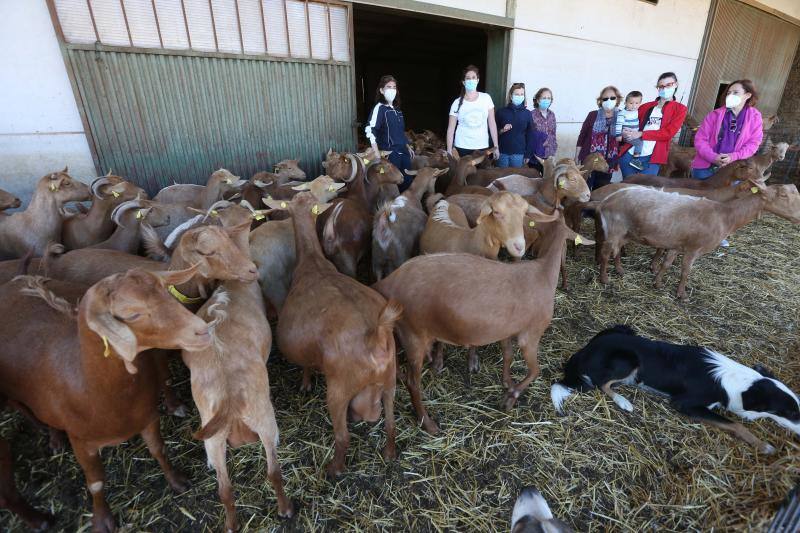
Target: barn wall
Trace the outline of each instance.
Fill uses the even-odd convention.
[[[3,167],[0,176],[0,187],[15,194],[27,203],[37,178],[68,165],[72,176],[81,179],[92,179],[96,172],[76,103],[45,0],[26,0],[22,9],[20,0],[0,0],[0,70],[3,74],[3,81],[0,85],[0,159]]]
[[[601,88],[610,84],[616,85],[624,95],[630,90],[640,90],[648,101],[656,97],[655,85],[657,76],[663,71],[675,71],[681,83],[675,96],[687,104],[701,47],[711,0],[662,0],[656,5],[628,0],[596,0],[590,3],[579,0],[564,0],[549,3],[546,10],[537,2],[517,2],[508,82],[525,82],[531,96],[538,87],[547,86],[554,91],[553,110],[558,120],[559,157],[574,156],[578,132],[587,113],[596,108],[595,99]],[[619,24],[624,15],[624,28]]]

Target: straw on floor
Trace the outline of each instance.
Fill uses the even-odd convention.
[[[302,372],[273,353],[268,366],[281,437],[279,452],[287,492],[297,505],[297,516],[289,521],[278,520],[272,491],[265,477],[266,463],[259,443],[228,452],[242,530],[347,530],[479,531],[506,530],[514,500],[524,485],[535,485],[545,495],[554,513],[581,531],[692,531],[764,529],[796,481],[800,467],[800,440],[767,420],[745,424],[779,451],[768,457],[728,435],[678,416],[664,400],[627,387],[625,394],[634,403],[634,413],[624,413],[599,392],[574,396],[566,402],[567,417],[556,417],[549,398],[549,386],[560,374],[562,362],[600,329],[614,323],[629,323],[644,335],[667,340],[708,345],[746,364],[764,363],[795,391],[800,391],[800,339],[797,328],[800,304],[800,231],[787,222],[768,216],[733,235],[730,252],[707,255],[697,262],[689,284],[690,301],[684,305],[673,296],[678,273],[674,266],[662,290],[654,290],[648,267],[651,250],[631,245],[623,262],[627,271],[623,279],[612,273],[609,287],[598,285],[590,247],[568,261],[571,291],[557,293],[554,319],[540,346],[541,374],[510,413],[502,411],[501,354],[497,344],[480,349],[481,370],[468,376],[464,348],[449,348],[443,374],[424,373],[423,386],[429,409],[444,431],[432,438],[415,425],[406,389],[399,384],[396,402],[399,460],[387,464],[379,457],[384,437],[381,423],[350,424],[352,439],[346,474],[333,483],[324,478],[324,467],[332,455],[332,431],[324,400],[324,380],[318,378],[312,394],[299,393]],[[206,466],[202,444],[190,438],[199,423],[195,413],[188,419],[163,417],[162,428],[172,461],[190,474],[194,486],[185,494],[173,495],[140,438],[103,451],[109,502],[119,523],[132,531],[220,531],[224,513],[217,500],[215,475]],[[17,414],[0,417],[0,434],[13,440],[18,485],[30,504],[58,515],[58,527],[70,531],[89,529],[89,507],[82,473],[70,452],[50,456],[46,435]],[[176,364],[180,395],[190,402],[187,370]],[[20,521],[0,510],[0,521],[14,530],[24,529]],[[525,364],[518,358],[512,369],[517,380],[524,374]]]

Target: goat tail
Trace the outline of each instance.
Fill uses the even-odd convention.
[[[142,222],[140,225],[141,236],[144,249],[147,256],[152,259],[165,262],[170,260],[172,252],[162,241],[153,227],[146,223]]]
[[[374,353],[380,352],[394,358],[393,350],[391,348],[394,341],[393,329],[395,324],[401,317],[403,310],[402,305],[396,301],[390,299],[378,315],[377,325],[373,333],[370,337],[372,341],[370,343]]]
[[[38,298],[44,301],[51,308],[71,318],[77,317],[77,309],[67,301],[46,288],[44,284],[51,280],[42,276],[20,275],[13,278],[12,282],[22,282],[23,286],[19,291],[22,294]]]
[[[385,251],[391,241],[392,233],[391,228],[392,206],[391,202],[386,202],[379,208],[374,217],[373,234],[374,241]]]
[[[236,414],[233,407],[234,403],[225,399],[219,403],[219,407],[210,420],[197,431],[193,434],[193,438],[197,440],[207,440],[230,426],[230,422],[235,418]]]

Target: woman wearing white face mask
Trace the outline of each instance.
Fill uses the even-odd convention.
[[[687,113],[687,107],[674,99],[678,86],[678,80],[675,72],[665,72],[660,75],[657,81],[658,99],[642,104],[638,110],[640,124],[638,130],[623,128],[622,136],[626,143],[621,147],[620,168],[623,178],[634,173],[657,175],[661,165],[666,164],[672,139],[681,128]],[[628,141],[638,138],[643,139],[641,154],[638,158],[645,168],[641,171],[631,165],[633,158],[634,149]]]
[[[484,150],[489,148],[489,134],[493,143],[495,160],[499,158],[498,135],[493,102],[491,96],[477,91],[479,79],[479,69],[473,65],[469,65],[463,70],[461,96],[455,100],[451,106],[446,139],[447,143],[447,152],[456,156],[463,156],[471,154],[474,150]]]
[[[403,173],[404,181],[399,187],[401,192],[408,188],[413,178],[405,173],[405,169],[411,169],[411,158],[408,148],[408,140],[405,133],[405,126],[403,114],[400,108],[400,99],[397,88],[397,80],[391,75],[385,75],[380,79],[376,93],[376,104],[371,113],[365,130],[366,136],[370,143],[373,151],[377,154],[379,150],[392,151],[388,157],[389,161]]]
[[[619,106],[622,100],[622,96],[619,90],[614,86],[604,87],[596,100],[597,109],[589,112],[584,121],[577,140],[576,153],[577,163],[582,162],[590,153],[600,153],[607,160],[610,169],[608,173],[596,171],[592,172],[587,179],[587,183],[592,190],[609,183],[611,179],[610,171],[617,166],[619,147],[615,133],[615,127],[619,112]]]
[[[763,137],[761,113],[755,108],[758,96],[752,80],[736,80],[729,85],[726,94],[725,105],[710,112],[705,118],[695,134],[694,143],[697,153],[692,164],[693,178],[704,180],[714,174],[718,168],[737,160],[750,157],[756,153]]]

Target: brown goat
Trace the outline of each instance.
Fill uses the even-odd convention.
[[[259,281],[264,297],[274,307],[276,311],[280,311],[292,282],[292,276],[296,263],[296,254],[294,246],[294,233],[292,221],[288,219],[269,221],[250,232],[249,237],[249,243],[250,253],[259,273]],[[321,176],[310,182],[301,186],[303,190],[308,190],[317,198],[320,203],[326,203],[332,200],[345,185],[341,183],[337,183],[327,176]]]
[[[530,216],[545,228],[541,257],[535,260],[510,263],[495,261],[469,254],[439,254],[419,256],[410,260],[374,286],[383,296],[404,305],[404,312],[395,330],[404,349],[408,364],[407,386],[418,418],[425,430],[432,434],[438,433],[438,426],[429,416],[422,402],[420,388],[422,362],[434,341],[465,346],[482,346],[501,340],[504,354],[503,383],[508,389],[504,407],[511,408],[522,393],[539,374],[538,343],[553,316],[554,296],[565,239],[577,236],[563,224],[560,214],[545,215],[534,208]],[[527,376],[519,383],[513,383],[510,373],[512,354],[509,341],[515,336],[528,366]],[[435,286],[438,295],[431,292]]]
[[[266,363],[272,346],[272,337],[263,299],[257,281],[246,282],[226,281],[198,312],[198,316],[209,322],[214,340],[213,346],[205,350],[183,351],[182,356],[191,373],[192,394],[199,411],[203,426],[195,437],[204,440],[208,460],[217,473],[219,496],[225,508],[225,531],[238,530],[232,487],[226,464],[226,442],[235,447],[260,439],[265,449],[267,461],[267,476],[275,491],[278,501],[278,514],[286,518],[293,515],[293,505],[284,493],[279,463],[277,459],[278,429],[271,400]],[[237,237],[237,246],[244,255],[249,255],[248,232],[243,230]],[[240,215],[249,221],[250,212],[240,206],[231,206],[224,211],[240,211]]]
[[[387,202],[379,208],[374,218],[372,250],[372,269],[374,277],[378,281],[393,271],[410,258],[418,254],[420,237],[426,225],[428,217],[421,202],[425,194],[434,194],[437,177],[447,172],[447,169],[437,169],[427,167],[416,171],[410,171],[415,177],[408,190],[392,202]],[[487,197],[477,196],[483,201]]]
[[[380,416],[382,400],[385,415],[386,443],[383,454],[387,460],[396,457],[395,441],[394,398],[396,382],[395,345],[393,327],[402,309],[392,301],[388,302],[377,292],[338,272],[324,256],[315,235],[313,216],[325,210],[328,205],[320,205],[312,195],[304,192],[299,194],[290,202],[267,201],[272,209],[288,208],[293,220],[298,263],[294,273],[291,289],[279,315],[277,332],[279,349],[288,360],[303,367],[303,389],[310,389],[310,372],[315,369],[325,375],[327,390],[327,403],[334,429],[335,443],[334,457],[327,470],[329,476],[336,476],[344,470],[349,437],[347,426],[348,409],[353,420],[376,421]]]
[[[452,155],[448,154],[450,164],[449,171],[450,179],[444,193],[445,197],[460,193],[475,194],[481,194],[489,196],[493,193],[483,186],[469,185],[467,179],[477,171],[476,167],[486,160],[486,154],[470,155],[462,157],[456,160]],[[439,187],[437,187],[437,192],[441,192]]]
[[[8,192],[4,190],[0,189],[0,211],[3,211],[7,209],[19,208],[21,206],[21,202],[19,198]]]
[[[525,241],[523,231],[523,218],[526,213],[539,212],[516,193],[500,192],[489,197],[482,207],[474,228],[469,228],[468,224],[461,225],[448,213],[452,208],[464,215],[459,208],[445,200],[439,201],[431,214],[420,238],[420,252],[427,254],[441,252],[458,252],[471,253],[496,260],[501,245],[505,247],[512,256],[521,257],[525,251]]]
[[[89,246],[89,248],[115,250],[131,254],[136,254],[140,248],[142,228],[149,226],[153,228],[169,224],[169,216],[163,208],[156,202],[138,199],[128,201],[118,205],[111,214],[112,221],[116,224],[116,228],[110,237],[96,244]]]
[[[21,257],[33,249],[33,256],[42,256],[49,242],[60,242],[63,222],[60,209],[66,202],[89,200],[91,195],[89,187],[69,176],[66,169],[44,176],[38,182],[30,203],[25,211],[0,217],[0,258],[11,259]]]
[[[121,203],[138,198],[146,199],[146,194],[144,190],[118,176],[109,174],[95,180],[90,187],[93,197],[92,205],[87,213],[73,216],[64,220],[61,235],[61,241],[67,250],[87,247],[101,242],[110,237],[114,230],[115,226],[111,216],[112,211]]]
[[[774,145],[769,137],[764,145],[764,149],[762,153],[755,155],[751,158],[753,162],[757,167],[760,173],[763,174],[769,169],[774,162],[779,161],[783,161],[790,146],[787,142],[780,142]]]
[[[677,290],[677,297],[686,299],[686,285],[692,265],[699,256],[716,249],[720,241],[754,219],[764,210],[787,219],[794,223],[800,223],[800,195],[794,185],[766,186],[755,180],[749,180],[754,190],[739,191],[736,199],[724,203],[716,202],[704,198],[664,192],[646,187],[624,188],[606,198],[597,208],[605,236],[601,252],[600,283],[608,283],[607,265],[610,258],[618,255],[622,246],[629,241],[637,242],[669,251],[656,275],[655,284],[659,288],[664,273],[671,265],[679,253],[683,253],[681,278]],[[617,263],[617,272],[622,275],[621,264]]]
[[[186,478],[168,463],[159,429],[158,401],[160,386],[151,348],[196,350],[208,347],[211,339],[205,323],[185,309],[167,293],[166,286],[182,284],[194,275],[194,270],[154,273],[135,269],[105,279],[91,287],[81,301],[76,318],[72,315],[70,304],[51,295],[41,278],[25,277],[0,287],[0,299],[9,316],[0,326],[0,336],[4,341],[0,353],[0,400],[11,405],[19,406],[44,424],[67,433],[75,455],[84,472],[93,503],[92,531],[111,532],[116,524],[104,496],[104,471],[99,452],[102,447],[116,445],[140,433],[152,456],[157,460],[174,491],[186,491]]]
[[[730,186],[734,181],[757,180],[763,176],[754,162],[751,158],[733,162],[721,168],[707,180],[699,180],[691,178],[670,178],[662,176],[639,174],[629,176],[623,181],[627,183],[659,187],[697,189],[707,189]]]
[[[687,178],[691,178],[692,167],[692,163],[696,155],[696,149],[692,146],[683,146],[673,143],[670,147],[668,155],[667,163],[660,168],[658,175],[664,177]]]
[[[370,151],[364,154],[356,154],[348,153],[332,155],[323,164],[327,174],[334,179],[348,184],[347,192],[341,197],[360,202],[367,211],[373,212],[379,204],[388,199],[393,199],[398,196],[399,192],[396,187],[403,183],[403,174],[387,158],[391,152],[382,152],[379,158]]]

